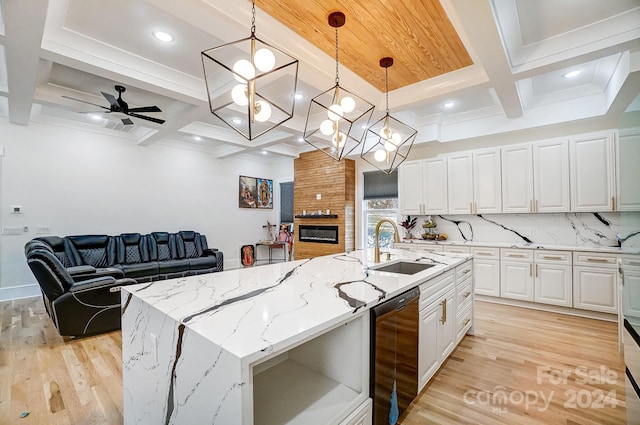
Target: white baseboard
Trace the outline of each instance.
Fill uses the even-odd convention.
[[[36,283],[31,285],[18,286],[8,287],[0,287],[0,301],[5,301],[24,298],[27,298],[41,295],[40,287]]]

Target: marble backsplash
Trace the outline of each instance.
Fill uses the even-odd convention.
[[[449,240],[456,241],[523,243],[592,247],[603,246],[618,246],[618,236],[621,240],[622,247],[633,248],[640,247],[640,212],[622,212],[618,213],[557,213],[535,214],[497,214],[475,215],[445,215],[431,216],[437,225],[437,233],[446,233]],[[428,216],[420,216],[413,232],[417,238],[422,230],[421,226]]]

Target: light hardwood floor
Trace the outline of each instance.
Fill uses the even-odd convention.
[[[625,424],[623,357],[617,351],[617,331],[614,323],[479,302],[476,308],[476,336],[466,337],[401,419],[400,425],[449,424]],[[65,340],[58,336],[39,298],[0,302],[0,424],[70,424],[77,425],[100,424],[122,424],[122,391],[121,336],[119,331],[88,338]],[[32,413],[23,419],[18,418],[24,410]],[[501,390],[506,397],[494,398]],[[585,382],[587,374],[591,374],[591,383]]]

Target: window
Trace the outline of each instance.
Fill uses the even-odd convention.
[[[386,218],[397,223],[398,205],[397,172],[388,175],[382,172],[364,172],[363,219],[364,248],[375,247],[375,228],[377,224],[381,219]],[[393,242],[393,235],[394,231],[392,226],[388,224],[383,224],[380,228],[379,238],[380,240],[380,247],[391,247]]]

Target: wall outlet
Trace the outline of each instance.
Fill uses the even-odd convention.
[[[321,194],[316,194],[316,200],[321,200],[322,196]]]
[[[2,234],[5,235],[21,235],[23,232],[23,227],[19,226],[4,226],[2,229]]]
[[[158,361],[158,343],[156,335],[152,333],[149,334],[150,348],[150,352],[151,356],[156,364]]]

